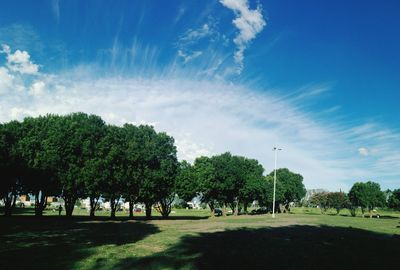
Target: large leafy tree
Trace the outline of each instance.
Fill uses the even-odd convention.
[[[153,205],[157,203],[159,204],[159,209],[163,217],[167,217],[170,213],[171,209],[171,205],[175,196],[174,189],[177,172],[178,163],[176,155],[176,148],[174,144],[174,139],[165,133],[156,133],[153,127],[149,126],[140,126],[141,132],[140,131],[141,136],[140,140],[144,147],[144,150],[142,154],[142,161],[140,167],[140,172],[142,175],[138,197],[138,200],[145,203],[146,217],[151,217],[151,210]]]
[[[103,135],[104,123],[100,117],[93,115],[89,115],[82,113],[75,113],[61,117],[54,132],[50,137],[52,142],[57,148],[57,152],[60,158],[57,167],[57,176],[60,182],[62,190],[62,197],[64,198],[66,213],[67,216],[71,216],[77,199],[85,197],[85,164],[93,158],[98,144]]]
[[[385,204],[385,198],[384,194],[381,190],[379,184],[371,181],[365,183],[361,182],[358,182],[354,184],[349,192],[348,196],[351,203],[353,207],[361,207],[363,215],[366,209],[370,212],[370,217],[372,217],[372,211],[375,207],[384,206]]]
[[[267,190],[267,182],[263,176],[264,169],[261,164],[259,164],[257,160],[240,157],[240,162],[242,166],[240,166],[241,170],[241,174],[243,179],[243,184],[239,186],[238,201],[243,206],[245,214],[247,211],[248,204],[256,200],[262,202],[266,196]],[[236,207],[236,211],[240,210],[238,205],[238,207]]]
[[[284,205],[286,211],[290,211],[290,202],[298,202],[305,196],[306,192],[303,182],[303,177],[299,174],[292,172],[286,168],[282,168],[277,170],[276,174],[277,180],[276,178],[277,184],[277,191],[279,188],[279,193],[282,193],[282,196],[276,197],[276,203],[279,207],[279,205]],[[272,177],[274,176],[274,170],[268,175]]]
[[[25,191],[34,195],[35,199],[35,216],[42,216],[47,203],[47,197],[55,195],[59,192],[59,184],[57,172],[62,158],[59,153],[59,145],[53,139],[57,132],[57,126],[61,122],[61,117],[53,115],[48,115],[35,118],[25,118],[22,124],[23,136],[19,144],[21,153],[25,166],[24,175]]]
[[[122,194],[125,200],[129,202],[129,216],[133,218],[133,207],[135,202],[137,202],[139,193],[140,181],[142,176],[142,171],[141,169],[143,165],[142,160],[142,153],[144,153],[144,146],[141,139],[142,139],[140,134],[141,130],[139,127],[129,124],[125,124],[123,128],[125,137],[125,145],[126,165],[125,169],[126,177]]]
[[[208,157],[203,156],[196,158],[193,168],[196,180],[199,185],[200,189],[200,193],[202,202],[207,203],[212,213],[216,207],[220,198],[220,193],[219,184],[215,180],[215,173],[216,169],[213,165],[212,159]]]
[[[194,166],[194,170],[197,177],[201,192],[203,202],[207,202],[213,212],[216,204],[223,206],[230,206],[236,216],[242,206],[246,209],[248,204],[254,200],[263,200],[266,193],[267,183],[262,175],[263,169],[261,165],[255,160],[233,155],[228,152],[223,154],[211,157],[212,158],[202,157],[196,159]]]
[[[126,143],[124,131],[122,128],[114,126],[107,126],[107,132],[99,145],[104,167],[103,173],[106,180],[102,185],[101,190],[104,198],[110,202],[111,214],[111,218],[115,218],[115,214],[119,204],[126,183],[127,175]]]
[[[4,200],[5,207],[4,215],[10,216],[15,206],[16,199],[22,187],[22,175],[24,168],[21,162],[21,157],[18,145],[22,135],[21,123],[15,121],[4,124],[0,124],[0,199]]]

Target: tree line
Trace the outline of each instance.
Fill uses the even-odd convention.
[[[0,195],[4,202],[4,213],[8,216],[12,214],[17,196],[24,194],[33,194],[35,198],[35,216],[42,216],[47,203],[47,197],[52,196],[62,197],[65,204],[66,216],[72,216],[77,199],[90,197],[90,217],[94,216],[100,197],[110,202],[111,217],[115,217],[119,201],[123,199],[129,203],[129,216],[133,217],[133,205],[139,202],[145,205],[146,216],[150,217],[154,205],[164,217],[168,217],[176,195],[187,202],[198,195],[203,203],[207,203],[212,211],[217,207],[232,209],[233,213],[247,212],[247,207],[256,199],[260,205],[268,207],[272,204],[273,172],[264,177],[264,167],[256,160],[230,154],[229,152],[211,157],[199,157],[191,164],[185,161],[178,162],[174,138],[163,132],[156,132],[152,126],[126,124],[121,127],[107,124],[98,116],[81,113],[73,113],[65,116],[51,115],[25,118],[22,122],[16,121],[0,124]],[[300,201],[305,194],[302,176],[285,169],[278,169],[277,174],[276,202],[279,211],[290,211],[289,202]]]
[[[309,204],[320,207],[321,213],[325,213],[330,208],[335,209],[338,215],[341,209],[348,209],[352,216],[356,216],[356,210],[361,208],[362,216],[368,211],[371,218],[372,216],[372,211],[378,207],[384,207],[386,206],[393,209],[400,210],[400,188],[393,191],[388,190],[385,192],[382,191],[379,184],[371,181],[367,182],[358,182],[354,183],[348,194],[341,192],[320,192],[312,195],[309,201]]]

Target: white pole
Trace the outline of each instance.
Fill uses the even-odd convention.
[[[276,184],[276,176],[277,160],[277,149],[275,146],[273,149],[275,152],[275,164],[274,169],[275,167],[274,172],[274,182],[273,193],[273,197],[272,214],[272,218],[275,218],[275,200]]]

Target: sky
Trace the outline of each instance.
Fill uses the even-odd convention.
[[[278,167],[285,167],[303,175],[306,188],[322,188],[332,191],[349,190],[354,182],[371,180],[379,183],[383,189],[400,187],[400,27],[400,2],[395,0],[334,1],[244,0],[176,0],[164,1],[148,0],[116,1],[94,0],[11,0],[2,2],[0,13],[0,122],[53,113],[64,114],[80,111],[99,115],[108,123],[119,125],[126,123],[153,125],[157,131],[165,131],[175,138],[179,158],[193,162],[197,156],[209,156],[225,152],[257,159],[269,174],[274,168],[273,146],[283,148],[278,154]]]

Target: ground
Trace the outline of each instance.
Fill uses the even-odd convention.
[[[140,215],[131,220],[126,218],[126,213],[120,212],[116,220],[111,221],[101,212],[95,220],[89,220],[86,211],[77,211],[75,217],[71,219],[57,216],[57,212],[47,211],[44,217],[38,218],[31,216],[32,209],[23,209],[18,209],[17,215],[10,218],[0,217],[0,269],[238,269],[266,269],[279,267],[281,269],[375,269],[398,269],[400,260],[400,213],[380,211],[381,218],[350,217],[346,211],[334,216],[333,211],[323,215],[319,214],[318,209],[296,208],[292,214],[280,214],[273,220],[270,215],[242,216],[233,216],[209,218],[208,210],[178,210],[166,221],[157,216],[152,220],[146,220]]]

